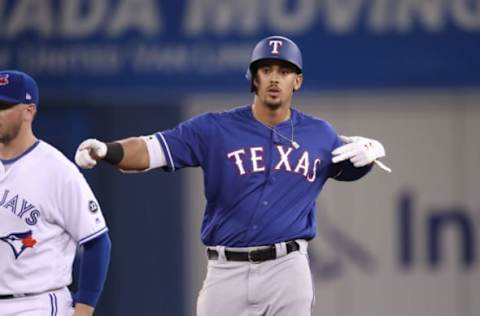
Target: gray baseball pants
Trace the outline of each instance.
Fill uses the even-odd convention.
[[[311,316],[314,299],[313,285],[307,252],[307,242],[299,239],[300,250],[286,255],[285,243],[276,244],[277,259],[258,263],[231,261],[227,261],[224,253],[225,247],[219,246],[215,247],[219,254],[219,260],[209,260],[207,274],[197,300],[197,316]],[[261,247],[252,247],[250,248],[226,248],[230,250],[253,250]]]

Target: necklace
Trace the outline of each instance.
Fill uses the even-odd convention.
[[[273,128],[260,121],[259,122],[264,126],[272,131],[277,135],[282,138],[290,142],[293,148],[294,147],[296,149],[300,148],[300,146],[294,139],[294,128],[292,119],[290,116],[291,130],[291,135],[290,139],[287,137],[278,132]]]

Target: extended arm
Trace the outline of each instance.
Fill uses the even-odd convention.
[[[78,165],[83,168],[92,168],[96,165],[98,160],[103,160],[112,164],[125,171],[144,171],[152,168],[166,165],[165,157],[162,150],[154,136],[146,137],[133,137],[116,141],[111,143],[106,143],[93,139],[88,139],[81,143],[78,148],[76,153],[75,160]]]

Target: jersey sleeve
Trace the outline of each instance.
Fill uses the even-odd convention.
[[[205,151],[210,141],[210,129],[212,123],[207,114],[193,118],[180,124],[175,128],[156,133],[158,139],[166,156],[167,166],[162,168],[166,171],[175,171],[187,167],[195,167],[203,164],[205,155]]]
[[[338,135],[339,134],[335,134],[335,140],[332,147],[332,152],[337,148],[343,145],[344,144],[343,142]]]
[[[373,163],[369,165],[362,167],[356,167],[348,160],[346,160],[335,164],[330,161],[329,173],[329,177],[334,179],[338,181],[353,181],[357,180],[361,178],[368,173],[372,169]],[[344,143],[334,129],[335,136],[335,140],[332,147],[332,151],[341,146],[345,144]]]
[[[328,141],[328,145],[327,145],[330,151],[330,154],[337,148],[343,145],[344,144],[333,125],[326,121],[323,121],[322,128],[327,136],[325,137]]]
[[[66,230],[79,244],[83,244],[99,236],[108,230],[105,220],[98,202],[86,180],[79,171],[75,169],[66,178],[60,196],[60,213],[63,220],[63,224]]]

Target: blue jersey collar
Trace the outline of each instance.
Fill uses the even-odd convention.
[[[0,159],[0,161],[4,164],[10,164],[20,159],[25,156],[29,153],[35,148],[37,147],[40,142],[40,140],[35,140],[37,141],[24,152],[18,156],[12,159]]]
[[[299,116],[298,112],[292,105],[291,110],[291,118],[272,127],[272,128],[276,128],[289,127],[291,126],[290,119],[292,120],[293,125],[296,125],[297,121],[298,123]],[[251,118],[256,121],[257,121],[253,114],[253,105],[248,105],[248,113]]]

